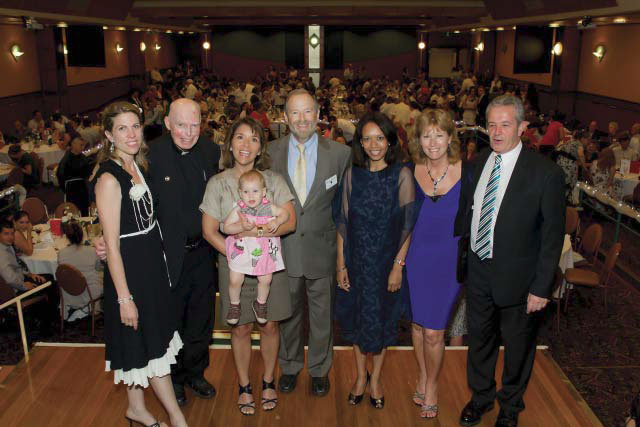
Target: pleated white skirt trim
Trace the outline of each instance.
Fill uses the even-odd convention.
[[[136,368],[126,371],[120,369],[114,370],[114,383],[118,384],[123,381],[127,386],[141,386],[145,388],[149,386],[149,378],[160,377],[170,374],[171,370],[170,365],[176,363],[176,356],[184,344],[176,330],[165,354],[158,358],[150,360],[146,366],[142,368]],[[111,371],[109,359],[107,360],[105,372]]]

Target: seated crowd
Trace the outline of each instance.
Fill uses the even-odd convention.
[[[175,121],[179,110],[200,112],[200,139],[221,148],[220,168],[226,170],[204,181],[208,182],[202,205],[202,231],[184,250],[199,249],[203,236],[220,254],[217,265],[229,275],[231,251],[244,252],[243,242],[224,243],[223,229],[250,232],[257,224],[245,224],[247,211],[256,216],[266,204],[279,222],[258,227],[257,238],[300,232],[302,214],[315,215],[308,203],[315,189],[307,180],[306,161],[315,168],[317,159],[305,160],[304,142],[332,145],[335,157],[331,163],[342,168],[323,183],[339,195],[321,212],[333,212],[328,240],[337,239],[337,275],[330,271],[330,287],[337,276],[336,313],[324,323],[337,320],[346,339],[354,344],[357,377],[347,399],[351,405],[359,404],[368,386],[371,406],[381,410],[385,403],[381,375],[386,347],[394,343],[398,320],[406,310],[414,309],[412,336],[420,371],[412,400],[421,408],[421,418],[438,417],[437,380],[444,355],[445,335],[458,345],[467,334],[465,293],[459,291],[455,268],[458,243],[452,232],[457,225],[458,200],[468,180],[468,165],[488,143],[479,134],[477,126],[486,126],[489,105],[496,115],[507,110],[515,124],[531,123],[521,137],[513,131],[510,150],[495,150],[499,182],[500,161],[508,162],[511,149],[518,155],[521,144],[554,159],[564,173],[545,159],[543,167],[559,176],[555,190],[565,183],[567,199],[578,179],[586,179],[605,191],[613,191],[614,177],[623,160],[636,161],[640,156],[640,122],[624,132],[613,121],[603,133],[594,120],[586,126],[555,111],[548,115],[540,112],[536,87],[503,82],[498,75],[492,79],[455,70],[451,79],[428,79],[422,72],[411,78],[406,70],[400,80],[368,77],[366,69],[349,67],[317,87],[309,77],[292,69],[278,73],[274,68],[248,82],[222,78],[188,64],[164,71],[152,70],[148,87],[133,90],[128,94],[126,109],[114,116],[105,130],[85,116],[68,118],[56,111],[47,121],[38,110],[25,126],[16,120],[8,153],[21,177],[9,184],[22,184],[28,192],[41,185],[43,171],[37,157],[22,148],[21,141],[41,141],[67,151],[54,170],[60,190],[84,213],[90,211],[90,176],[102,167],[116,168],[106,160],[95,162],[89,149],[101,146],[118,167],[129,159],[131,168],[142,176],[132,153],[127,153],[114,127],[116,118],[140,125],[149,149],[180,132]],[[293,392],[300,369],[294,328],[284,322],[294,316],[302,332],[302,315],[295,306],[300,296],[289,298],[289,287],[316,286],[322,278],[309,281],[304,275],[287,280],[273,270],[258,278],[255,302],[238,290],[245,278],[230,275],[226,284],[219,278],[223,315],[231,326],[240,387],[238,406],[244,416],[257,412],[248,378],[250,335],[254,313],[265,341],[262,409],[273,410],[278,402],[273,379],[278,345],[280,349],[280,392]],[[30,256],[33,252],[32,227],[28,213],[20,211],[0,221],[0,276],[19,294],[46,279],[29,272],[18,255]],[[87,279],[89,291],[79,296],[63,295],[65,320],[71,321],[88,316],[90,299],[102,293],[101,265],[93,248],[86,246],[82,228],[72,220],[62,227],[70,245],[58,252],[58,262],[75,266]],[[416,314],[429,304],[420,280],[444,265],[450,267],[440,280],[450,282],[452,292],[439,298],[429,310],[443,312],[418,324]],[[523,381],[511,398],[499,397],[502,418],[516,422],[527,380]],[[331,358],[327,356],[315,366],[319,375],[312,375],[312,392],[320,396],[328,393]],[[286,134],[285,123],[299,146],[295,165],[270,142]],[[492,405],[469,401],[460,418],[473,425]],[[423,202],[447,220],[440,229],[417,215]],[[371,321],[355,295],[360,285],[370,291],[367,302],[376,310]],[[422,255],[430,259],[429,268],[402,286],[403,267],[426,268]],[[273,296],[285,289],[282,308],[267,302],[270,287]],[[293,257],[278,241],[269,241],[266,256],[281,251]],[[178,405],[186,404],[183,384],[173,383]],[[527,313],[540,310],[546,305],[532,299],[527,301]],[[244,186],[262,191],[260,198],[243,197]],[[385,269],[369,271],[371,259],[379,258]],[[360,328],[376,330],[384,338],[364,336]],[[558,207],[564,219],[564,204],[553,198],[546,206]],[[447,256],[441,259],[443,247],[431,248],[432,242],[447,243]],[[133,293],[117,299],[121,307],[133,300]],[[483,185],[494,182],[494,172],[489,169]],[[485,271],[484,258],[477,258],[477,271]],[[367,356],[373,354],[373,371],[367,371]],[[176,142],[180,155],[189,153],[193,145],[185,149]],[[281,175],[291,177],[295,195]],[[549,227],[564,228],[564,221],[557,220]],[[262,171],[252,178],[244,176],[254,169]],[[330,331],[323,347],[332,348]],[[369,215],[372,205],[380,207],[376,215]],[[293,354],[285,366],[282,353]],[[291,116],[294,110],[304,117],[298,121]],[[303,115],[313,115],[316,107],[320,121]],[[384,283],[384,298],[377,287]],[[305,120],[314,124],[305,130]],[[137,173],[129,173],[121,184]]]

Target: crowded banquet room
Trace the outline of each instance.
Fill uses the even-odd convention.
[[[0,426],[286,426],[640,426],[640,0],[190,0],[0,0]]]

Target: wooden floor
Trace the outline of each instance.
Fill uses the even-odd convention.
[[[197,399],[188,392],[189,402],[184,411],[191,426],[426,426],[457,426],[460,411],[470,397],[465,378],[466,350],[447,350],[440,380],[440,413],[437,420],[429,422],[419,419],[419,410],[411,401],[417,370],[412,351],[389,350],[383,375],[386,403],[384,410],[375,410],[368,404],[368,394],[358,407],[348,406],[347,397],[355,375],[351,349],[336,349],[333,368],[330,373],[331,389],[328,395],[322,398],[313,397],[309,391],[309,380],[306,374],[300,374],[297,388],[293,394],[280,394],[280,405],[272,412],[257,411],[254,417],[241,416],[236,407],[237,383],[231,350],[225,349],[211,349],[212,366],[206,372],[206,377],[218,388],[218,395],[212,400]],[[104,349],[100,347],[39,346],[33,349],[30,364],[21,362],[0,385],[0,426],[40,427],[73,426],[126,426],[123,416],[127,404],[124,386],[113,386],[112,374],[104,372]],[[525,396],[527,408],[520,416],[520,426],[597,426],[601,424],[546,351],[538,350],[533,376]],[[260,391],[259,352],[255,350],[251,379],[257,401]],[[149,409],[161,419],[168,419],[150,389],[146,393]],[[481,426],[493,426],[498,412],[497,408],[484,417]]]

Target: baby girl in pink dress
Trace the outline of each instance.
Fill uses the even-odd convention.
[[[245,274],[257,276],[258,284],[257,299],[253,302],[252,307],[257,320],[261,324],[267,323],[267,300],[273,273],[284,269],[284,265],[281,252],[280,237],[262,237],[265,232],[272,234],[276,232],[279,227],[289,219],[289,215],[287,211],[271,203],[266,197],[266,184],[263,176],[257,170],[252,170],[243,174],[239,179],[239,200],[224,222],[224,231],[228,236],[225,240],[226,251],[230,274],[229,288],[230,306],[226,320],[228,324],[233,325],[237,324],[241,316],[240,296]],[[252,230],[255,226],[258,230],[258,237],[247,237],[237,238],[236,235],[244,231]]]

